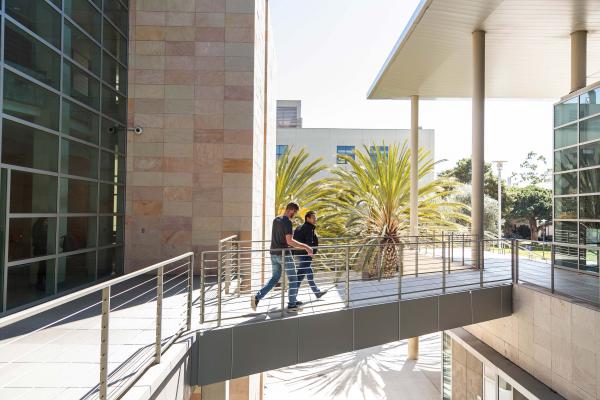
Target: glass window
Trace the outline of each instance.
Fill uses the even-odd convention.
[[[115,182],[122,183],[124,178],[125,173],[124,168],[125,161],[123,157],[119,157],[113,153],[102,151],[101,154],[101,164],[100,179],[106,181],[111,181]]]
[[[578,244],[577,227],[577,223],[569,221],[555,221],[554,226],[554,240],[561,243]]]
[[[100,120],[99,115],[87,109],[69,101],[65,100],[63,102],[63,119],[62,128],[63,132],[71,136],[96,144],[98,143],[98,136]]]
[[[52,213],[56,212],[57,177],[14,170],[11,173],[10,196],[10,213]]]
[[[9,221],[9,226],[8,261],[14,261],[24,259],[44,256],[54,254],[55,252],[56,218],[39,217],[37,218],[11,218]]]
[[[450,336],[445,332],[442,333],[442,400],[451,400],[452,390],[452,340]]]
[[[587,250],[580,250],[579,267],[580,270],[584,270],[586,271],[598,273],[599,272],[598,261],[599,250],[595,249],[589,249]],[[579,289],[574,289],[577,291]]]
[[[559,104],[554,107],[554,126],[560,126],[576,120],[578,116],[578,98],[576,97]]]
[[[119,216],[109,216],[107,217],[99,217],[99,227],[98,231],[99,239],[99,246],[103,246],[123,243],[123,236],[122,232],[123,224],[123,218]]]
[[[279,159],[288,149],[288,145],[277,145],[276,148],[276,158]]]
[[[127,34],[128,16],[128,10],[121,4],[119,0],[104,0],[104,13],[123,33]]]
[[[63,291],[83,285],[92,281],[95,279],[96,269],[96,251],[84,253],[58,258],[57,282],[58,292]]]
[[[561,128],[554,130],[554,148],[556,149],[576,144],[578,141],[577,127],[577,123]]]
[[[127,61],[127,42],[126,38],[121,35],[111,24],[104,20],[103,44],[104,48],[119,60],[124,63],[128,62]]]
[[[600,112],[600,88],[596,88],[580,96],[580,116],[581,118],[596,114]]]
[[[600,245],[600,222],[583,222],[579,224],[580,245]]]
[[[100,48],[77,28],[67,21],[65,21],[64,34],[64,53],[75,61],[80,65],[97,75],[100,75],[100,61],[101,53]]]
[[[386,158],[389,152],[389,147],[387,146],[370,146],[369,151],[370,156],[373,163],[376,160],[378,152],[383,154]]]
[[[99,213],[123,213],[123,187],[121,186],[104,184],[100,183],[100,202],[99,207],[100,209]]]
[[[559,172],[568,170],[572,170],[577,168],[577,147],[571,147],[563,150],[555,151],[554,158],[554,168],[555,172]]]
[[[61,142],[61,172],[65,174],[80,176],[91,178],[97,178],[98,169],[98,149],[78,142],[62,139]]]
[[[557,195],[577,194],[577,172],[569,172],[571,173],[554,174],[554,194]]]
[[[127,90],[127,72],[125,68],[120,64],[111,56],[105,52],[103,54],[103,77],[104,81],[110,84],[113,88],[122,93],[126,94]]]
[[[577,219],[577,197],[556,197],[554,205],[554,214],[555,218],[560,219]]]
[[[67,213],[97,213],[97,192],[98,184],[95,182],[91,182],[72,179],[61,178],[60,187],[60,212]]]
[[[98,81],[86,72],[68,62],[65,62],[63,72],[63,92],[68,95],[98,110],[100,101],[100,85]]]
[[[340,155],[345,156],[343,155],[348,156],[352,158],[353,159],[355,159],[355,146],[337,146],[337,153],[338,157],[336,159],[337,164],[347,164],[347,161],[343,158],[339,157]]]
[[[122,253],[122,247],[118,246],[120,247],[115,247],[104,249],[98,251],[98,278],[105,277],[114,274],[122,273],[123,268],[122,261],[123,258]]]
[[[600,169],[594,169],[588,170],[580,171],[580,193],[595,193],[600,192]]]
[[[595,142],[589,144],[580,146],[580,153],[579,164],[580,168],[589,167],[595,166],[600,164],[600,142]]]
[[[29,29],[55,46],[60,49],[61,45],[61,15],[43,0],[6,0],[6,10],[9,15]]]
[[[27,121],[33,123],[44,126],[51,129],[58,130],[59,114],[59,97],[55,94],[9,71],[5,70],[4,75],[4,100],[3,109],[5,113]]]
[[[67,15],[70,17],[80,26],[99,42],[100,42],[101,23],[101,17],[99,12],[86,0],[64,0],[64,9]]]
[[[44,83],[57,89],[60,87],[60,58],[59,54],[27,33],[6,20],[6,36],[5,40],[4,57],[7,64],[36,79]]]
[[[124,124],[126,121],[126,101],[125,97],[109,89],[103,85],[102,88],[102,112],[109,117]]]
[[[2,162],[8,164],[57,172],[58,146],[58,136],[9,120],[4,119],[2,125]]]
[[[585,142],[597,139],[600,139],[600,117],[595,117],[584,121],[580,121],[580,142]]]
[[[555,264],[564,267],[577,269],[578,267],[579,252],[577,248],[572,247],[560,246],[555,246]]]
[[[583,219],[600,219],[600,196],[596,195],[590,196],[580,196],[579,199],[580,208],[579,211],[579,217]]]
[[[69,217],[67,218],[59,218],[59,252],[68,252],[97,246],[96,245],[96,217]]]
[[[126,129],[122,126],[120,126],[111,121],[107,119],[102,119],[101,136],[101,146],[120,153],[125,153]]]
[[[512,391],[512,386],[501,377],[499,375],[498,380],[498,400],[513,400]]]
[[[53,259],[12,266],[8,268],[7,275],[7,308],[10,309],[41,299],[54,293],[54,273],[55,261]]]

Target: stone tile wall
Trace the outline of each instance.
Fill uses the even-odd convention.
[[[600,311],[579,305],[541,291],[537,291],[520,285],[515,285],[513,291],[513,316],[466,327],[467,330],[566,398],[571,399],[600,400]]]
[[[452,340],[452,400],[468,400],[472,399],[483,398],[483,365],[480,361],[457,342]]]
[[[142,126],[145,130],[141,136],[130,134],[128,142],[126,209],[126,242],[125,263],[127,272],[190,250],[199,251],[216,248],[218,239],[237,233],[242,239],[261,239],[263,233],[262,214],[267,208],[263,202],[263,186],[270,194],[274,189],[273,176],[267,183],[263,177],[265,163],[262,156],[266,137],[269,145],[267,151],[274,154],[275,129],[264,130],[265,62],[265,0],[131,0],[130,29],[129,124]],[[274,162],[270,155],[267,162]]]

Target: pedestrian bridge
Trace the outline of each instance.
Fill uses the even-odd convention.
[[[512,283],[537,273],[546,276],[547,264],[520,258],[512,243],[504,250],[485,241],[446,237],[403,241],[393,252],[376,247],[373,260],[365,262],[363,244],[337,242],[323,247],[314,261],[316,284],[328,293],[317,300],[306,284],[301,287],[298,299],[304,302],[303,311],[293,316],[285,312],[286,292],[276,288],[261,303],[256,311],[250,310],[249,297],[270,275],[271,267],[263,245],[223,242],[219,251],[203,253],[194,263],[194,255],[189,253],[13,314],[0,319],[0,398],[73,399],[151,398],[174,388],[164,382],[173,379],[173,371],[185,370],[174,386],[202,385],[412,337],[510,315],[512,311]],[[193,265],[203,272],[200,277],[193,277]],[[471,262],[472,254],[480,254],[480,262]],[[377,256],[378,251],[396,256],[382,258]]]

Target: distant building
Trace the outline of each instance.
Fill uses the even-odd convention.
[[[357,150],[361,150],[365,146],[371,151],[375,150],[375,146],[384,146],[388,149],[391,144],[408,145],[410,129],[360,129],[338,128],[302,128],[301,101],[277,100],[277,121],[276,156],[280,157],[286,149],[292,147],[296,149],[306,148],[310,155],[310,160],[321,157],[326,164],[332,167],[342,167],[347,163],[339,155],[354,155]],[[419,134],[420,147],[429,153],[431,158],[435,159],[435,142],[433,129],[420,129]],[[433,179],[432,173],[425,181]],[[328,172],[324,172],[319,175],[324,176]]]

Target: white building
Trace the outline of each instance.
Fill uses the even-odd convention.
[[[297,150],[305,148],[310,155],[309,159],[322,158],[325,163],[333,167],[340,167],[346,163],[343,159],[337,157],[341,154],[352,154],[357,150],[361,150],[366,146],[369,150],[376,146],[388,146],[396,144],[409,146],[408,142],[410,129],[359,129],[337,128],[302,128],[301,101],[293,100],[277,100],[277,135],[276,140],[278,158],[288,148],[292,147]],[[435,159],[435,147],[434,130],[419,128],[419,141],[420,147],[429,153],[431,158]],[[432,175],[425,180],[433,179]],[[322,176],[328,172],[322,172]]]

